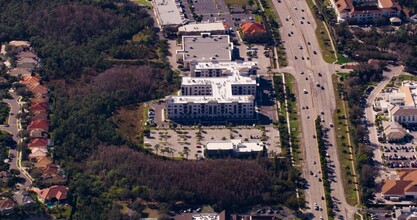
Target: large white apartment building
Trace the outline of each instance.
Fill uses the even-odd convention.
[[[195,63],[191,75],[196,75],[196,72],[206,72],[207,70],[218,73],[209,75],[203,74],[198,77],[182,77],[181,93],[180,96],[173,96],[167,99],[167,115],[169,119],[184,120],[190,119],[211,120],[244,119],[250,119],[254,117],[254,101],[256,96],[257,86],[256,76],[248,74],[256,68],[256,64],[252,62],[248,63],[229,62],[221,63],[212,63],[207,62],[203,63]]]
[[[330,0],[331,3],[337,15],[338,22],[342,22],[348,20],[353,20],[357,22],[369,22],[376,18],[384,16],[389,18],[393,17],[397,17],[401,15],[401,8],[399,4],[394,0]]]

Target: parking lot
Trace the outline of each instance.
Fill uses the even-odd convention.
[[[407,144],[405,145],[385,145],[381,147],[381,148],[382,153],[383,151],[382,158],[384,162],[387,166],[389,168],[407,168],[411,167],[413,168],[417,168],[417,155],[415,147],[411,144]]]
[[[279,133],[277,129],[272,126],[265,126],[265,128],[249,128],[241,127],[229,129],[227,128],[222,128],[202,127],[201,130],[192,128],[172,129],[156,129],[151,131],[149,136],[144,138],[145,147],[159,155],[176,158],[199,159],[204,158],[204,147],[207,142],[216,141],[227,141],[231,139],[240,139],[244,142],[249,142],[253,143],[262,142],[266,143],[269,155],[273,156],[281,152],[279,140]]]

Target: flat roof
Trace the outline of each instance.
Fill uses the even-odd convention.
[[[252,152],[258,152],[263,150],[264,149],[264,145],[262,143],[244,142],[243,143],[241,139],[232,139],[234,140],[227,141],[207,142],[206,147],[207,150],[232,150],[239,153]]]
[[[155,8],[157,15],[160,19],[161,26],[168,25],[182,25],[184,20],[182,16],[182,8],[181,8],[179,3],[178,3],[173,0],[153,0]]]
[[[223,103],[237,102],[244,103],[249,103],[253,102],[254,98],[252,95],[233,95],[232,90],[232,85],[250,85],[257,86],[256,76],[249,77],[240,75],[240,70],[243,68],[248,68],[245,66],[250,66],[254,64],[253,62],[243,63],[238,65],[235,61],[228,64],[214,63],[202,63],[196,65],[196,70],[210,67],[210,65],[215,66],[222,66],[231,71],[232,75],[225,77],[182,77],[182,86],[205,85],[210,85],[212,89],[212,95],[208,96],[174,96],[167,102],[184,103],[190,102],[199,103],[206,103],[210,102]]]
[[[199,61],[232,61],[232,55],[233,43],[230,42],[230,37],[227,35],[213,35],[209,36],[182,36],[182,50],[176,52],[182,54],[183,54],[183,61],[190,61],[194,60]]]
[[[179,32],[203,32],[218,31],[222,31],[226,30],[222,22],[215,22],[213,23],[194,23],[185,25],[181,27],[178,28]]]

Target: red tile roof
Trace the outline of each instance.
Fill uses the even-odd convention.
[[[35,138],[31,140],[31,141],[28,145],[29,148],[38,147],[47,147],[48,143],[48,139],[44,138]]]
[[[61,200],[66,199],[67,197],[68,188],[64,186],[60,186],[56,185],[39,191],[38,194],[39,196],[45,200],[50,200],[56,198],[54,199]]]
[[[36,111],[34,115],[31,118],[31,120],[35,121],[36,120],[45,120],[45,122],[48,118],[48,113],[45,111]]]
[[[36,76],[23,76],[23,78],[20,82],[21,84],[26,85],[39,85],[40,81],[40,78]]]
[[[44,131],[48,131],[49,129],[49,122],[45,120],[35,120],[33,121],[28,125],[27,130],[28,130],[31,131],[29,130],[39,129]]]
[[[395,195],[405,195],[406,192],[413,192],[413,193],[417,192],[417,170],[399,170],[398,172],[399,180],[386,180],[382,188],[382,194]]]
[[[37,94],[39,93],[44,94],[48,92],[48,88],[46,86],[42,85],[38,85],[40,84],[36,85],[31,85],[27,86],[30,88],[28,88],[32,93]]]
[[[49,103],[45,102],[41,102],[43,103],[36,103],[32,104],[31,108],[30,106],[30,111],[44,111],[48,110],[49,106]]]
[[[1,198],[0,201],[0,211],[9,210],[14,208],[15,207],[15,203],[9,198]]]
[[[245,34],[262,33],[266,33],[266,31],[262,24],[255,22],[249,22],[241,25],[242,31]]]

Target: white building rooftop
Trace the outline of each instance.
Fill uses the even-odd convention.
[[[233,140],[221,142],[208,142],[206,145],[206,149],[209,150],[232,150],[235,152],[240,153],[259,152],[263,150],[265,145],[261,143],[243,142],[239,139],[233,139]]]
[[[185,18],[183,18],[183,12],[181,6],[180,8],[180,4],[173,0],[153,0],[155,10],[159,19],[160,24],[161,26],[174,25],[182,25]]]
[[[205,32],[220,31],[224,31],[226,30],[222,22],[217,22],[213,23],[194,23],[182,26],[183,27],[179,27],[179,32],[185,32],[183,33],[192,32]]]

